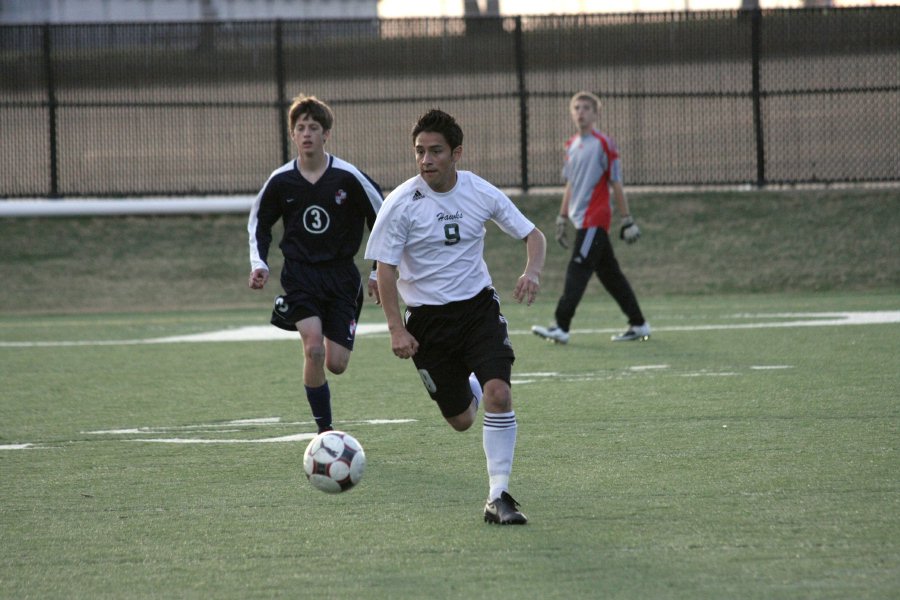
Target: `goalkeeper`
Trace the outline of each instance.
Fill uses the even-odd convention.
[[[610,186],[621,223],[619,237],[630,244],[639,240],[640,232],[631,214],[622,184],[621,165],[614,140],[595,128],[601,106],[600,98],[582,90],[570,99],[570,113],[578,132],[567,141],[563,175],[567,182],[556,222],[556,241],[568,250],[567,225],[570,219],[576,230],[572,247],[572,254],[567,267],[564,290],[555,310],[555,323],[548,327],[532,326],[533,333],[547,340],[563,344],[568,342],[571,322],[592,274],[596,275],[627,317],[629,326],[626,332],[611,337],[613,341],[647,340],[650,336],[650,326],[646,321],[631,286],[619,267],[609,236],[612,214],[610,198]]]

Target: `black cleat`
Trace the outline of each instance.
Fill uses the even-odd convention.
[[[499,498],[486,503],[484,511],[484,521],[488,523],[496,523],[501,525],[512,524],[527,524],[527,518],[524,514],[517,510],[519,504],[509,493],[504,491]]]

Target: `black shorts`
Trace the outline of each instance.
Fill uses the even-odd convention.
[[[500,311],[499,300],[494,289],[489,287],[472,298],[439,306],[410,307],[407,311],[406,327],[419,343],[418,351],[413,357],[413,361],[431,398],[436,401],[444,417],[453,417],[467,410],[472,400],[472,393],[468,381],[469,374],[474,372],[481,385],[492,379],[501,379],[509,385],[512,365],[516,357],[509,339],[507,322]]]
[[[281,275],[281,282],[286,294],[276,297],[272,313],[271,324],[288,331],[297,331],[296,323],[304,319],[315,316],[321,320],[323,333],[326,338],[352,351],[354,342],[357,324],[363,304],[363,289],[359,271],[353,261],[316,265],[285,261]]]

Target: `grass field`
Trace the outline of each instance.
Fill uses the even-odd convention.
[[[487,490],[480,429],[453,433],[427,397],[411,364],[392,357],[385,333],[361,334],[347,375],[331,378],[337,423],[362,441],[370,462],[360,487],[340,496],[323,495],[304,482],[300,458],[313,427],[300,388],[300,343],[280,340],[200,342],[194,335],[266,325],[268,298],[241,296],[246,270],[243,254],[208,241],[235,224],[230,216],[205,219],[100,219],[0,222],[4,281],[0,319],[0,597],[9,598],[835,598],[897,598],[900,594],[900,408],[900,298],[896,244],[898,199],[877,194],[853,199],[865,211],[837,210],[838,199],[829,197],[801,228],[834,243],[804,250],[793,223],[769,217],[755,233],[770,244],[749,248],[744,243],[754,206],[779,202],[776,196],[746,197],[691,198],[674,207],[662,197],[645,199],[645,239],[620,253],[655,330],[647,343],[613,344],[607,340],[624,322],[610,300],[593,287],[579,311],[569,346],[546,345],[527,329],[551,319],[559,277],[548,272],[544,299],[530,308],[504,303],[517,353],[513,387],[520,434],[511,490],[531,520],[526,527],[501,528],[481,523],[481,510]],[[495,237],[492,266],[499,287],[520,268],[521,246],[505,246]],[[658,241],[677,214],[694,223],[679,250]],[[691,295],[681,288],[685,274],[702,272],[694,263],[714,268]],[[794,196],[781,202],[795,218],[813,201]],[[383,322],[378,307],[366,306],[361,322],[375,326]],[[668,266],[661,284],[647,273]],[[873,218],[866,236],[851,228]],[[215,281],[236,280],[234,291]]]
[[[636,246],[617,245],[617,257],[640,297],[680,294],[692,295],[748,293],[900,289],[900,188],[879,190],[649,194],[632,194],[632,208],[644,235]],[[11,314],[255,307],[265,311],[274,294],[253,292],[245,286],[249,268],[245,215],[228,214],[209,217],[188,216],[0,219],[0,313]],[[548,300],[560,293],[568,254],[553,243],[554,220],[559,208],[559,197],[535,196],[516,199],[526,214],[552,238],[542,284]],[[508,296],[524,263],[522,246],[493,228],[487,239],[487,260],[499,291]],[[280,270],[277,248],[273,253],[273,272]]]

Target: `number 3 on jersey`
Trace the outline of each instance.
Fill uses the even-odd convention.
[[[444,225],[445,240],[444,244],[449,246],[457,243],[461,241],[459,230],[459,223],[448,223]]]
[[[323,208],[316,205],[311,205],[304,211],[303,218],[304,228],[309,232],[315,234],[320,234],[328,229],[330,222],[329,213]]]

